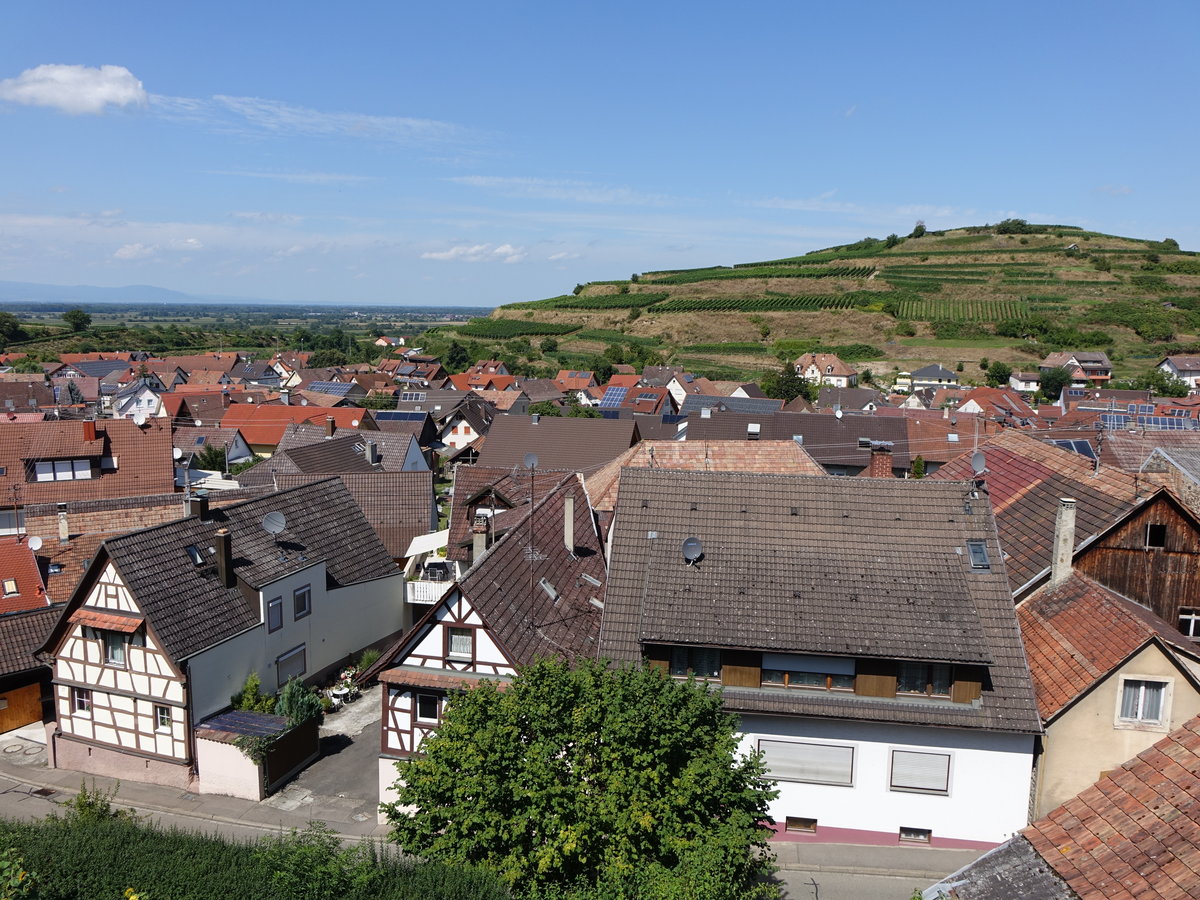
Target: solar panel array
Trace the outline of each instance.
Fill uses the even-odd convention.
[[[613,409],[621,406],[629,389],[630,388],[618,386],[610,386],[606,388],[605,393],[599,405],[599,409]]]
[[[1097,457],[1093,448],[1089,441],[1076,439],[1055,439],[1048,442],[1063,449],[1075,452],[1087,458],[1095,460]]]
[[[1102,428],[1122,430],[1134,427],[1150,430],[1178,431],[1187,430],[1200,430],[1200,423],[1193,419],[1162,415],[1134,415],[1115,413],[1109,413],[1100,415],[1100,424]]]

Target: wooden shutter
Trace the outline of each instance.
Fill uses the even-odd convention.
[[[895,697],[897,684],[896,663],[892,661],[869,659],[859,659],[856,666],[855,693],[863,696],[878,697]]]
[[[954,670],[953,681],[950,694],[951,700],[958,703],[969,703],[981,697],[982,673],[975,667],[956,666]]]
[[[738,687],[752,687],[756,688],[761,686],[761,654],[757,652],[726,650],[722,652],[722,662],[721,677],[723,685]]]

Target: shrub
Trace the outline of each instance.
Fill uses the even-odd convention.
[[[261,693],[261,681],[257,672],[251,672],[247,677],[241,690],[231,697],[231,704],[234,709],[267,713],[273,713],[276,703],[276,696],[269,694]]]
[[[294,676],[284,686],[275,705],[275,714],[286,717],[290,727],[295,727],[314,718],[318,719],[318,725],[323,718],[323,711],[319,695]]]

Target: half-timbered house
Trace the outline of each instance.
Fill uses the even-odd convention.
[[[575,475],[560,475],[559,485],[531,506],[493,546],[488,546],[491,534],[485,515],[478,518],[474,531],[479,546],[474,562],[462,578],[452,584],[407,635],[393,645],[363,677],[377,678],[383,683],[381,732],[380,800],[394,800],[395,760],[419,753],[422,740],[439,725],[447,696],[482,678],[508,680],[520,666],[546,656],[596,656],[606,580],[604,555],[583,487]]]
[[[267,691],[282,687],[292,676],[311,681],[332,670],[366,646],[390,641],[402,628],[404,579],[339,478],[333,478],[210,511],[199,501],[190,517],[104,540],[42,649],[52,665],[55,718],[48,741],[52,766],[204,791],[205,775],[196,761],[195,727],[226,707],[249,675],[256,674]]]

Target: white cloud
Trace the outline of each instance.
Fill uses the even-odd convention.
[[[121,246],[118,250],[114,252],[113,257],[122,260],[134,260],[147,258],[154,255],[156,251],[155,247],[145,245],[141,243],[132,243]]]
[[[1096,192],[1106,194],[1112,196],[1124,196],[1132,193],[1132,188],[1127,185],[1103,185],[1096,188]]]
[[[100,114],[108,107],[144,106],[148,96],[140,81],[125,67],[110,65],[94,66],[47,64],[26,70],[16,77],[0,81],[0,99],[29,106],[49,107],[71,114]]]
[[[547,261],[558,261],[576,259],[580,257],[580,254],[563,251],[559,251],[547,257]]]
[[[844,117],[848,118],[853,116],[857,110],[857,104],[854,104],[847,109],[844,113]]]
[[[310,172],[262,172],[227,170],[207,172],[212,175],[278,180],[292,183],[309,184],[354,184],[372,180],[366,176],[332,173]]]
[[[581,203],[661,206],[673,202],[671,198],[665,195],[641,193],[625,187],[615,187],[581,181],[520,177],[484,176],[461,176],[447,179],[454,183],[492,190],[502,196],[524,198],[572,201]]]
[[[421,258],[442,261],[487,262],[502,262],[508,264],[519,263],[527,257],[526,249],[506,243],[499,245],[485,244],[457,245],[443,251],[429,251],[421,254]]]
[[[281,136],[307,136],[351,138],[403,144],[431,143],[448,140],[462,132],[459,126],[437,120],[343,112],[327,112],[265,98],[218,95],[209,99],[177,97],[154,94],[149,96],[150,108],[164,117],[196,123],[208,127],[250,134],[271,134]]]
[[[254,222],[277,224],[298,224],[303,221],[304,217],[293,214],[258,211],[235,211],[230,214],[232,218]]]

